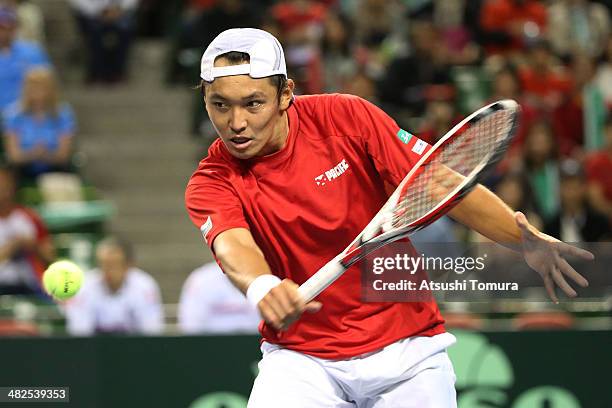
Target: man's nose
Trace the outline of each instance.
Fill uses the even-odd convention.
[[[229,127],[230,127],[233,133],[238,134],[242,133],[246,129],[247,125],[245,115],[242,109],[237,107],[232,109],[230,117]]]

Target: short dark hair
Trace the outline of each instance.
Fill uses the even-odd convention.
[[[222,58],[227,60],[231,65],[238,65],[250,62],[250,55],[246,53],[242,52],[235,51],[231,51],[220,55],[215,59],[215,61]],[[280,97],[282,92],[287,86],[287,78],[282,74],[279,74],[268,77],[272,85],[276,88],[278,101],[280,101]],[[206,81],[202,80],[197,88],[201,88],[202,95],[204,95],[204,87],[207,83]]]
[[[135,260],[134,250],[133,246],[130,242],[123,238],[116,236],[110,236],[105,238],[98,242],[97,247],[107,247],[117,249],[123,254],[126,261],[130,263]]]

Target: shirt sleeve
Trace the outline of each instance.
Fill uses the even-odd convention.
[[[411,133],[400,128],[395,121],[379,108],[373,104],[359,97],[346,95],[338,95],[341,103],[337,104],[343,109],[348,110],[347,114],[352,117],[355,129],[358,129],[363,139],[366,151],[380,175],[385,181],[393,186],[397,186],[431,146]]]
[[[23,208],[23,210],[29,218],[33,223],[35,228],[37,241],[40,242],[49,238],[49,232],[44,222],[40,216],[34,210],[27,208]]]
[[[245,218],[242,205],[236,192],[231,183],[230,176],[230,170],[220,163],[204,160],[201,164],[198,170],[192,177],[187,187],[185,195],[186,206],[191,220],[201,232],[207,245],[212,249],[213,241],[221,232],[234,228],[250,228]]]
[[[153,278],[148,275],[144,275],[142,280],[141,295],[137,297],[138,301],[135,305],[134,312],[138,332],[143,334],[150,335],[158,334],[163,331],[164,323],[164,316],[163,307],[161,301],[161,295],[159,287]]]

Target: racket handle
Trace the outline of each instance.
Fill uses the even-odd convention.
[[[307,303],[314,299],[316,296],[330,285],[344,273],[347,269],[335,258],[334,258],[320,269],[298,288],[298,291],[306,303]]]

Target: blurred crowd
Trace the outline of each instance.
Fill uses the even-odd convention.
[[[258,26],[275,34],[284,46],[290,75],[297,83],[297,93],[338,92],[356,94],[380,106],[404,128],[433,144],[462,118],[488,102],[508,98],[519,101],[522,108],[522,121],[507,157],[487,184],[516,209],[525,212],[531,221],[546,232],[571,242],[612,240],[612,124],[609,113],[612,106],[612,42],[609,5],[605,1],[573,0],[364,0],[356,1],[320,0],[251,1],[229,0],[209,1],[193,0],[186,3],[174,35],[168,78],[170,82],[193,81],[197,78],[198,58],[207,43],[220,31],[235,26]],[[200,104],[196,104],[192,131],[207,137],[214,134]]]
[[[108,0],[69,0],[70,9],[80,36],[84,86],[120,86],[130,81],[129,62],[131,45],[142,35],[156,36],[169,45],[164,77],[168,86],[191,87],[199,82],[199,62],[204,48],[220,32],[231,27],[260,27],[276,35],[284,46],[290,77],[295,80],[297,94],[338,92],[356,94],[380,106],[402,126],[432,144],[464,117],[490,101],[511,98],[522,104],[522,119],[509,153],[486,184],[513,208],[524,212],[534,225],[567,242],[612,241],[612,41],[609,0]],[[40,286],[40,276],[46,265],[57,257],[53,237],[40,216],[30,206],[41,203],[40,194],[22,194],[29,188],[58,187],[50,175],[79,173],[74,158],[78,122],[70,105],[64,100],[54,66],[46,51],[45,18],[36,1],[0,0],[0,158],[0,294],[45,296]],[[114,237],[97,243],[92,277],[67,309],[68,329],[75,334],[119,332],[157,333],[163,330],[164,313],[158,285],[150,275],[137,268],[130,244]],[[196,269],[185,283],[177,313],[179,330],[188,333],[256,330],[257,314],[224,278],[214,263]],[[197,92],[193,92],[192,132],[206,147],[215,136]],[[454,227],[444,219],[430,232],[444,238]],[[457,239],[477,239],[466,235]]]

